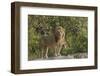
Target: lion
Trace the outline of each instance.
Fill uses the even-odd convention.
[[[49,30],[43,27],[39,27],[38,30],[40,33],[40,39],[39,43],[41,50],[41,58],[48,58],[48,50],[51,49],[54,51],[54,56],[61,56],[61,53],[60,55],[62,47],[66,48],[65,34],[65,31],[63,27],[61,26],[57,26],[55,27],[51,30],[50,31],[50,32],[47,31]]]
[[[58,48],[56,51],[57,55],[57,56],[61,56],[61,53],[60,55],[62,47],[66,48],[67,46],[67,44],[65,40],[65,29],[64,28],[60,26],[56,26],[54,30],[54,34],[55,38]]]

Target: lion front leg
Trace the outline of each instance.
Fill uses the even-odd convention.
[[[57,48],[58,47],[54,48],[54,55],[56,58],[57,54]]]
[[[59,48],[57,52],[57,56],[61,56],[61,52],[62,46],[57,47]]]
[[[44,58],[48,58],[48,46],[45,50]]]
[[[42,60],[44,57],[43,58],[44,54],[44,50],[42,48],[41,52],[41,56]]]

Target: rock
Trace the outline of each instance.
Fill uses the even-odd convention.
[[[45,58],[41,59],[43,58],[37,59],[35,60],[50,60],[63,59],[76,59],[87,58],[88,56],[88,54],[86,53],[76,53],[74,54],[70,54],[66,56],[61,56],[51,57]]]

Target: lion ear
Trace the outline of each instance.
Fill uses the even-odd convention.
[[[62,30],[65,31],[65,30],[62,26]]]

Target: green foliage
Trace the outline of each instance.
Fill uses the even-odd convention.
[[[61,54],[63,55],[67,55],[73,53],[87,52],[88,40],[87,42],[88,38],[88,32],[87,28],[88,24],[87,21],[88,23],[88,18],[86,17],[81,17],[65,16],[52,16],[36,15],[29,15],[28,18],[28,48],[29,54],[28,52],[29,60],[39,58],[40,51],[38,43],[39,43],[39,36],[37,32],[36,33],[36,28],[40,26],[46,27],[46,28],[50,29],[60,25],[61,26],[65,29],[66,38],[65,39],[68,45],[68,48],[62,49],[62,50]]]

